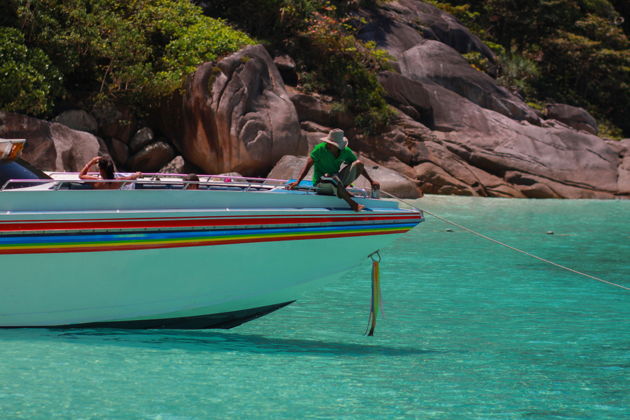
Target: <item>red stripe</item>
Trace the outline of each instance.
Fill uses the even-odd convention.
[[[227,216],[211,217],[170,218],[162,219],[154,218],[121,220],[115,219],[71,220],[56,221],[50,220],[43,221],[3,222],[0,226],[0,232],[31,231],[45,231],[100,229],[129,229],[162,228],[207,227],[231,226],[269,225],[304,223],[345,222],[367,221],[371,222],[386,221],[398,221],[421,220],[419,214],[394,214],[390,215],[358,216],[327,216],[305,217],[301,216],[291,217],[276,217],[270,216],[251,218],[236,218]]]
[[[243,240],[202,241],[190,242],[183,244],[134,245],[123,245],[108,247],[81,247],[57,249],[39,250],[34,249],[8,250],[0,250],[0,255],[15,254],[67,253],[88,252],[122,251],[133,250],[141,250],[171,248],[189,247],[194,246],[207,246],[236,244],[266,242],[317,239],[365,236],[404,233],[410,229],[406,228],[375,233],[366,232],[349,234],[335,234],[319,235],[315,237],[308,235],[301,235],[288,237],[262,238]]]

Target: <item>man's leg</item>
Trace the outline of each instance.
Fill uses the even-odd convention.
[[[363,163],[359,161],[355,161],[350,164],[345,166],[339,173],[339,177],[345,187],[349,186],[353,182],[362,174],[364,167]]]
[[[353,200],[351,195],[346,189],[339,177],[335,175],[336,176],[330,177],[322,177],[322,181],[316,185],[317,191],[320,194],[331,195],[335,195],[340,198],[347,202],[354,211],[361,211],[364,207],[363,205],[359,204]]]
[[[358,212],[364,209],[364,205],[360,204],[353,200],[351,195],[342,184],[341,184],[337,190],[337,194],[338,196],[346,201],[354,211]]]
[[[341,181],[342,185],[339,187],[338,196],[346,201],[350,205],[353,210],[357,211],[361,211],[364,207],[363,205],[357,203],[351,198],[352,196],[345,188],[357,179],[361,174],[363,172],[364,166],[360,161],[355,161],[350,164],[345,166],[339,173],[339,177]]]

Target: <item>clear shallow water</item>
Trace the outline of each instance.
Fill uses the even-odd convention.
[[[382,252],[381,276],[386,317],[379,320],[374,337],[363,337],[369,308],[370,262],[345,275],[340,282],[312,292],[293,305],[236,329],[199,331],[0,330],[0,419],[100,418],[129,419],[284,418],[314,418],[619,419],[630,418],[630,292],[569,273],[478,238],[427,216],[428,221]],[[630,201],[602,201],[511,200],[432,196],[415,202],[420,207],[532,253],[610,281],[630,286]]]

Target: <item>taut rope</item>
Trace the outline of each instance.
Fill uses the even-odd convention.
[[[530,253],[507,244],[492,238],[452,221],[437,215],[429,211],[421,209],[410,203],[394,195],[383,190],[381,192],[388,196],[414,208],[430,215],[448,224],[452,225],[470,233],[492,242],[528,256],[570,272],[613,286],[630,291],[630,287],[628,287],[602,279],[592,275],[578,271]]]

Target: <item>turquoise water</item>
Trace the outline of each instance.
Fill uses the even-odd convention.
[[[382,251],[381,275],[386,317],[379,320],[374,337],[363,337],[369,309],[370,262],[345,275],[341,281],[311,293],[285,309],[235,329],[199,331],[0,330],[0,419],[100,418],[125,419],[287,418],[556,419],[630,419],[630,292],[555,268],[481,239],[427,216],[427,222]],[[513,200],[431,196],[414,202],[420,207],[545,258],[625,286],[630,286],[630,201]]]

